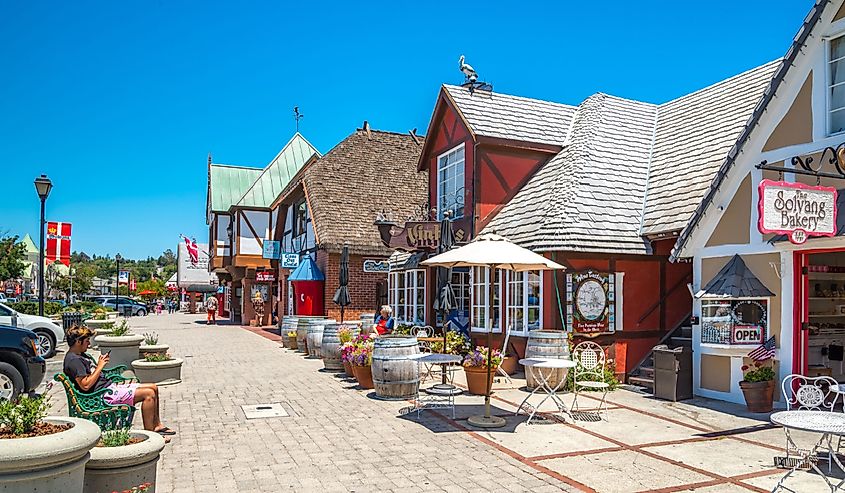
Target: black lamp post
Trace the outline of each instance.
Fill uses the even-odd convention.
[[[44,257],[45,235],[45,204],[52,187],[52,183],[46,175],[43,174],[35,179],[34,184],[41,203],[40,212],[40,225],[39,264],[38,268],[39,276],[38,280],[39,286],[39,315],[44,316]]]
[[[118,252],[115,257],[117,270],[116,277],[115,302],[115,310],[119,312],[118,306],[119,298],[119,289],[120,267],[120,262],[122,259],[121,255]]]

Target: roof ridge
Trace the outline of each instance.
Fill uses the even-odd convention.
[[[640,221],[638,231],[641,237],[643,233],[643,227],[645,219],[649,193],[651,182],[651,170],[656,142],[657,131],[660,113],[659,106],[656,106],[654,110],[654,117],[653,121],[651,142],[649,148],[649,154],[646,169],[646,177]]]
[[[549,104],[552,104],[566,107],[570,109],[575,109],[579,106],[560,102],[543,99],[529,97],[506,93],[490,91],[474,91],[481,94],[487,94],[485,93],[494,94],[500,96],[504,96],[517,99],[531,101],[537,101]],[[443,84],[443,87],[456,89],[457,90],[464,90],[464,87],[450,84]]]
[[[220,163],[211,163],[210,166],[213,167],[224,167],[255,170],[261,171],[264,167],[259,167],[243,165],[236,165]]]
[[[719,86],[748,75],[756,71],[759,71],[764,68],[774,64],[778,64],[783,62],[783,57],[767,62],[739,73],[713,83],[709,85],[665,102],[656,105],[662,108],[662,107],[671,103],[679,101],[683,99],[691,97],[703,92],[710,90]]]
[[[405,132],[392,131],[388,130],[381,130],[370,128],[369,131],[373,133],[379,133],[384,134],[401,136],[411,138],[410,130]],[[362,128],[356,128],[356,132],[361,132],[365,130]],[[424,138],[424,135],[414,134],[419,138]]]

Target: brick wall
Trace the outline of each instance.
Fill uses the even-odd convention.
[[[364,259],[371,259],[384,260],[384,258],[350,255],[349,264],[349,291],[352,302],[345,310],[345,320],[358,320],[361,313],[373,313],[377,310],[376,301],[377,284],[380,282],[387,283],[387,273],[364,273],[363,268]],[[340,254],[328,253],[320,249],[317,253],[316,262],[326,276],[325,291],[325,302],[328,318],[340,320],[340,308],[331,301],[338,287],[339,281]]]

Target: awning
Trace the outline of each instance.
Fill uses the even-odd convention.
[[[695,295],[696,298],[737,298],[768,297],[774,295],[751,271],[739,255],[734,255],[731,259],[706,286]]]
[[[299,266],[291,272],[291,273],[288,277],[288,281],[325,281],[325,277],[313,259],[309,256],[305,256],[300,262]]]
[[[213,285],[203,284],[192,284],[187,286],[186,292],[201,293],[217,293],[217,286]]]

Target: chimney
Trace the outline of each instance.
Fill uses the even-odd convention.
[[[369,140],[371,139],[371,135],[370,128],[368,121],[365,120],[362,128],[365,133],[366,133],[368,141]]]
[[[420,141],[417,135],[416,136],[417,128],[413,128],[413,129],[409,131],[409,133],[412,138],[417,145],[421,144],[420,143]]]

